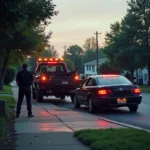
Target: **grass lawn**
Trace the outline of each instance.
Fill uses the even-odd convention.
[[[0,117],[0,139],[1,141],[4,134],[5,130],[5,119]]]
[[[103,129],[105,130],[99,129],[91,129],[87,130],[75,131],[75,136],[81,141],[85,144],[89,145],[93,150],[150,150],[150,133],[149,133],[145,131],[133,129]]]
[[[1,96],[0,94],[0,100],[5,100],[8,107],[14,107],[15,105],[15,100],[13,96]]]
[[[142,86],[139,86],[142,92],[146,93],[150,93],[150,86],[144,85],[140,85]]]
[[[12,90],[11,86],[7,85],[4,85],[4,90],[2,91],[0,91],[0,94],[12,94]]]

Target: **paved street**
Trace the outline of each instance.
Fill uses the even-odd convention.
[[[34,118],[28,118],[27,115],[26,105],[26,101],[24,101],[20,117],[16,119],[15,127],[17,134],[17,139],[16,143],[17,147],[16,150],[32,150],[34,149],[39,150],[43,149],[44,150],[52,149],[53,150],[78,150],[76,149],[85,150],[89,150],[89,148],[83,145],[73,136],[73,132],[82,129],[95,129],[116,128],[126,128],[115,124],[113,124],[109,122],[104,121],[95,117],[90,116],[88,113],[83,113],[79,111],[75,111],[71,109],[63,107],[59,107],[50,103],[48,99],[45,102],[41,103],[37,103],[33,100],[33,112],[35,116]],[[13,91],[15,99],[17,99],[17,88],[15,87],[14,86]],[[59,100],[52,98],[53,101],[62,103]],[[70,107],[73,104],[69,103]]]
[[[104,118],[114,120],[112,121],[117,121],[119,122],[128,124],[144,128],[149,129],[150,129],[150,94],[147,94],[143,93],[143,100],[138,110],[139,111],[135,113],[131,113],[128,109],[128,108],[109,109],[105,109],[100,111],[96,114],[93,115],[97,116],[104,117]],[[73,109],[74,109],[73,104],[71,103],[69,98],[66,98],[66,101],[51,100],[53,103],[59,106],[66,107]],[[78,111],[88,113],[88,112],[87,108],[83,107],[75,110]],[[48,100],[46,100],[45,103],[47,102],[48,104]]]

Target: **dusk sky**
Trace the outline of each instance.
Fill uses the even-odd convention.
[[[52,18],[51,25],[48,26],[47,31],[53,31],[53,34],[50,43],[55,46],[55,49],[59,51],[60,57],[63,53],[65,44],[68,48],[71,44],[72,45],[76,44],[82,47],[86,39],[90,37],[95,36],[94,33],[96,31],[103,33],[99,36],[99,42],[101,45],[104,41],[104,37],[107,30],[108,32],[110,28],[110,24],[116,21],[120,21],[124,16],[126,13],[127,5],[127,1],[125,0],[53,0],[54,4],[58,5],[57,6],[56,8],[59,12],[60,13],[56,16]]]

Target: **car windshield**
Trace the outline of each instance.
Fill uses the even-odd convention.
[[[128,84],[132,84],[128,79],[122,76],[117,76],[113,77],[109,76],[99,76],[101,77],[97,77],[98,83],[98,85],[115,85]]]

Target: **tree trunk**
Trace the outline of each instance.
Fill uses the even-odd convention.
[[[133,82],[134,76],[134,70],[132,68],[130,71],[130,81]]]
[[[7,51],[6,56],[5,54],[4,58],[1,69],[0,70],[0,91],[4,90],[3,89],[4,84],[4,80],[8,66],[8,63],[10,51]]]
[[[4,91],[3,90],[4,79],[2,77],[2,71],[0,69],[0,91]]]

